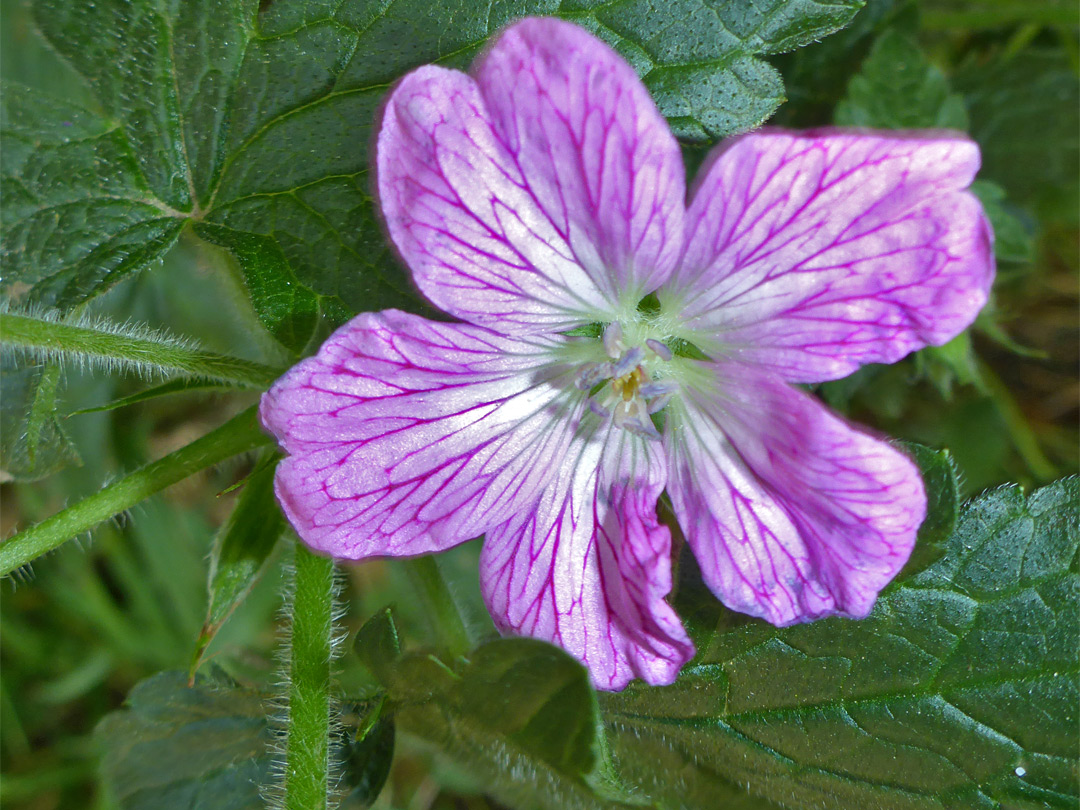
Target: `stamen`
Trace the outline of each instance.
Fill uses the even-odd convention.
[[[669,392],[660,395],[651,400],[648,405],[648,413],[653,414],[657,413],[668,405],[674,394],[674,392]]]
[[[667,345],[660,341],[653,339],[647,339],[646,344],[662,361],[670,361],[673,357],[673,352]]]
[[[593,413],[604,419],[610,418],[611,414],[607,408],[606,408],[594,398],[590,397],[587,402],[589,408]]]
[[[617,360],[625,349],[625,346],[622,341],[623,334],[623,330],[619,322],[612,322],[605,328],[602,339],[606,352],[611,359]]]
[[[598,383],[614,376],[612,364],[608,363],[589,363],[582,366],[578,371],[575,380],[575,386],[580,390],[588,391]]]
[[[615,378],[620,378],[625,376],[641,363],[644,359],[644,351],[639,347],[635,346],[622,355],[611,367],[612,372],[611,376]]]
[[[618,403],[613,410],[613,420],[616,426],[637,435],[653,439],[659,439],[660,435],[650,419],[644,406],[644,401],[639,398],[635,398],[631,401]]]
[[[664,395],[669,395],[673,393],[677,390],[678,386],[673,380],[659,380],[651,381],[642,385],[638,389],[638,393],[643,397],[647,399]]]

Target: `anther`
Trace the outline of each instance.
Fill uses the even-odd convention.
[[[590,410],[599,417],[606,419],[611,416],[610,411],[594,398],[589,398],[587,404]]]
[[[575,385],[579,390],[588,391],[596,384],[613,376],[613,371],[612,364],[608,363],[590,363],[581,367],[577,373],[575,380]]]
[[[662,342],[654,339],[646,339],[646,344],[662,361],[669,361],[673,358],[673,354],[670,348]]]
[[[609,357],[614,360],[618,359],[625,347],[622,341],[623,334],[623,330],[619,322],[612,322],[605,328],[602,339],[605,350]]]
[[[622,355],[611,367],[611,376],[615,378],[620,378],[628,374],[644,360],[644,351],[639,347],[635,346]]]

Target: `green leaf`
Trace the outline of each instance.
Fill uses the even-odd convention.
[[[808,44],[847,25],[863,4],[858,0],[819,2],[812,0],[765,0],[761,2],[720,2],[716,0],[617,0],[613,3],[596,0],[573,0],[562,5],[570,18],[590,28],[615,47],[634,65],[678,136],[693,139],[714,138],[749,129],[763,122],[784,100],[784,87],[778,71],[758,56],[785,52]],[[579,8],[589,9],[584,14],[575,11]]]
[[[275,502],[273,485],[277,452],[264,449],[247,481],[228,520],[216,537],[211,553],[208,580],[208,605],[206,618],[197,640],[192,672],[198,666],[206,649],[226,620],[247,595],[262,573],[273,549],[285,529],[284,517]]]
[[[68,310],[99,294],[127,276],[162,257],[175,242],[183,227],[182,214],[155,196],[143,178],[136,153],[120,128],[88,111],[18,86],[5,85],[0,100],[0,134],[3,146],[0,162],[0,221],[3,225],[2,257],[5,269],[4,290],[9,294],[18,288],[12,285],[36,285],[30,295],[36,303]]]
[[[12,479],[22,481],[32,481],[46,477],[68,465],[79,461],[78,454],[56,416],[56,397],[60,382],[60,368],[54,364],[18,367],[14,357],[5,353],[0,359],[0,387],[4,393],[0,397],[0,470]]]
[[[301,352],[310,340],[317,326],[320,310],[320,297],[299,282],[279,244],[270,237],[240,232],[207,223],[201,223],[195,229],[196,233],[207,241],[229,249],[238,263],[258,318],[263,325],[282,345],[296,353]]]
[[[838,125],[893,129],[940,128],[967,130],[968,120],[962,96],[952,92],[944,75],[926,56],[914,42],[902,34],[890,30],[878,38],[858,73],[849,83],[846,97],[837,105],[833,119]]]
[[[472,653],[469,661],[456,673],[429,655],[407,654],[385,671],[385,682],[398,726],[453,759],[482,783],[484,790],[510,806],[561,809],[627,807],[610,796],[615,795],[597,733],[599,727],[596,700],[584,668],[564,651],[543,642],[526,638],[506,638],[483,645]]]
[[[866,621],[831,619],[780,630],[753,619],[719,629],[674,686],[660,689],[637,686],[600,698],[613,751],[624,777],[638,784],[657,801],[687,808],[711,808],[740,787],[789,807],[842,808],[1072,808],[1077,803],[1078,637],[1080,579],[1077,570],[1080,481],[1069,478],[1026,497],[1016,488],[993,491],[967,504],[940,557],[905,582],[888,589]]]
[[[919,530],[915,549],[897,578],[897,582],[903,582],[944,555],[945,545],[955,528],[960,508],[959,486],[956,466],[948,450],[938,450],[909,442],[905,447],[918,465],[923,478],[927,497],[927,516]]]
[[[354,642],[354,651],[362,665],[378,680],[385,682],[390,679],[393,666],[401,656],[401,642],[391,608],[386,608],[368,619],[358,632]]]
[[[1007,201],[1004,189],[992,181],[984,180],[975,180],[970,189],[979,199],[991,223],[994,234],[994,253],[998,261],[1025,264],[1033,263],[1035,256],[1035,249],[1031,225],[1025,224],[1021,217]]]
[[[261,320],[294,351],[308,332],[316,295],[337,298],[351,311],[419,304],[382,235],[368,189],[368,144],[377,107],[390,82],[420,64],[437,61],[463,68],[497,29],[526,14],[559,13],[597,32],[631,59],[680,134],[701,139],[755,127],[777,107],[784,95],[778,73],[758,57],[799,47],[845,25],[862,4],[857,0],[744,2],[620,0],[614,3],[532,0],[512,7],[414,0],[379,6],[356,0],[335,4],[279,0],[257,13],[256,3],[201,0],[168,6],[145,0],[101,0],[90,5],[38,0],[34,15],[50,43],[88,80],[108,118],[65,109],[61,116],[30,93],[19,94],[20,160],[61,164],[66,171],[21,171],[28,179],[6,196],[25,219],[54,196],[79,216],[58,229],[40,218],[26,220],[13,235],[13,253],[52,234],[69,265],[74,245],[105,250],[105,238],[128,233],[127,249],[134,249],[136,233],[148,249],[123,267],[146,262],[178,232],[185,216],[228,229],[201,228],[201,236],[231,248],[239,261]],[[96,293],[94,278],[53,280],[43,301],[54,303],[60,287],[71,289],[65,301]],[[53,133],[39,156],[27,130]],[[48,278],[65,266],[58,257],[52,264],[29,262]],[[67,228],[81,228],[78,241],[64,236]],[[112,283],[124,274],[113,268],[106,279]]]
[[[340,806],[341,810],[350,810],[354,808],[369,808],[377,799],[389,775],[392,764],[395,741],[395,723],[383,710],[386,700],[380,697],[368,702],[368,706],[357,706],[361,719],[353,736],[348,740],[344,750],[343,782],[349,789]],[[347,711],[342,721],[347,725],[349,720]]]
[[[121,810],[259,810],[265,806],[259,788],[268,782],[271,770],[271,735],[266,719],[264,696],[238,687],[219,672],[198,675],[190,688],[183,672],[162,672],[137,685],[128,697],[125,708],[106,716],[94,733],[103,750],[102,779]]]
[[[1073,228],[1079,215],[1080,144],[1075,134],[1080,128],[1080,82],[1064,49],[1031,47],[1010,58],[1002,57],[989,61],[972,62],[957,73],[953,83],[965,93],[972,122],[971,132],[982,147],[983,162],[982,175],[1000,184],[1014,203],[1032,209],[1046,225],[1057,223]]]

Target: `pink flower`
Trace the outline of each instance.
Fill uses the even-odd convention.
[[[469,74],[427,65],[405,76],[387,100],[376,149],[377,190],[389,234],[423,294],[461,322],[436,322],[395,310],[358,315],[264,396],[260,417],[288,455],[277,470],[277,497],[300,538],[317,550],[345,559],[426,554],[485,534],[480,573],[484,597],[499,629],[556,642],[586,664],[597,687],[621,690],[633,677],[667,685],[695,650],[666,597],[671,587],[670,532],[656,520],[656,501],[664,489],[709,586],[726,606],[782,626],[830,615],[863,617],[908,557],[926,510],[921,476],[905,454],[851,426],[792,384],[840,379],[865,363],[890,363],[927,344],[941,345],[969,325],[985,301],[993,274],[990,230],[978,202],[966,189],[980,165],[976,144],[952,133],[759,132],[734,139],[716,149],[687,196],[679,147],[636,74],[614,51],[582,29],[554,19],[526,19],[506,29]]]

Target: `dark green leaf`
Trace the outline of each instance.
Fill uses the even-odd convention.
[[[129,274],[160,258],[176,242],[184,221],[147,188],[131,145],[120,129],[89,112],[17,86],[5,85],[0,112],[3,145],[1,165],[4,283],[5,292],[16,292],[12,284],[37,285],[31,294],[37,302],[66,310],[104,291]]]
[[[946,78],[911,39],[894,31],[888,31],[877,40],[857,75],[850,80],[846,96],[837,106],[834,118],[838,125],[894,129],[929,128],[946,128],[964,131],[969,127],[962,96],[951,92]]]
[[[401,654],[401,643],[391,609],[386,607],[367,621],[358,632],[354,644],[354,650],[360,661],[372,674],[376,679],[386,682],[390,677],[391,669]]]
[[[313,294],[338,298],[352,311],[419,303],[385,243],[368,190],[368,149],[375,110],[388,84],[412,67],[438,60],[463,68],[498,27],[527,14],[559,13],[590,28],[620,49],[635,65],[680,133],[703,139],[758,125],[779,103],[784,90],[775,70],[756,57],[798,47],[845,25],[861,5],[859,0],[718,3],[712,0],[585,2],[534,0],[512,6],[418,0],[379,6],[356,0],[335,4],[279,0],[257,15],[254,1],[235,3],[211,0],[161,6],[146,0],[104,0],[90,5],[38,0],[35,15],[49,40],[87,79],[110,118],[108,125],[81,111],[77,117],[93,134],[67,162],[75,183],[57,173],[42,186],[74,207],[70,216],[102,220],[81,234],[93,250],[118,233],[158,250],[168,249],[166,234],[127,233],[149,219],[189,214],[238,233],[204,231],[204,236],[227,245],[241,261],[259,315],[274,334],[296,349],[314,314]],[[12,245],[36,243],[47,224],[38,218],[12,233]],[[63,280],[70,296],[93,294],[94,279]],[[133,254],[125,273],[153,258],[148,252]],[[108,202],[95,198],[108,183],[120,185]],[[19,208],[21,188],[5,194]],[[284,289],[298,281],[306,290]],[[33,262],[44,275],[49,265]]]
[[[393,757],[395,741],[395,725],[391,717],[384,712],[385,698],[379,697],[355,707],[357,726],[355,732],[350,732],[343,752],[344,766],[343,781],[348,791],[340,806],[344,810],[370,807],[378,797],[389,775]],[[350,723],[350,712],[346,711],[342,719],[347,729]]]
[[[927,516],[919,530],[915,549],[896,581],[902,582],[922,570],[942,556],[946,542],[951,536],[955,527],[960,507],[960,501],[956,467],[949,452],[945,450],[938,450],[917,444],[906,444],[906,448],[919,466],[927,493]]]
[[[17,368],[14,356],[5,355],[0,360],[0,386],[3,392],[0,398],[0,469],[14,480],[33,481],[50,475],[67,465],[79,461],[78,454],[56,416],[56,398],[60,380],[60,368],[54,365]]]
[[[270,747],[271,733],[267,726],[265,696],[237,687],[219,673],[198,676],[190,688],[185,673],[162,672],[137,685],[128,698],[125,708],[105,717],[95,733],[104,751],[102,773],[104,782],[122,810],[262,810],[264,806],[259,787],[269,781],[271,764]]]
[[[563,810],[575,808],[617,808],[627,806],[607,797],[616,793],[597,739],[598,721],[596,700],[583,667],[562,650],[534,639],[512,638],[490,642],[474,651],[468,664],[455,674],[428,655],[406,654],[386,675],[385,683],[399,726],[449,756],[482,782],[485,791],[511,806]]]
[[[318,321],[319,311],[319,297],[308,288],[300,284],[278,243],[270,237],[240,232],[216,225],[201,223],[196,228],[196,233],[205,240],[229,249],[238,262],[258,317],[263,326],[281,343],[295,353],[302,351],[312,337]]]
[[[1018,489],[999,489],[971,502],[964,510],[940,558],[881,597],[871,617],[861,621],[832,619],[780,630],[753,619],[717,632],[674,686],[662,689],[639,687],[601,697],[611,744],[624,776],[641,785],[656,801],[686,808],[712,808],[739,785],[788,807],[872,808],[1073,808],[1077,803],[1078,641],[1078,505],[1080,482],[1070,478],[1025,497]]]
[[[1012,202],[1033,209],[1046,224],[1060,223],[1073,228],[1078,217],[1080,166],[1080,140],[1075,136],[1080,127],[1080,82],[1065,50],[1031,48],[1011,57],[969,64],[954,77],[954,84],[966,94],[972,125],[971,132],[983,149],[983,176],[1001,184]]]
[[[1006,202],[1004,189],[995,183],[985,180],[976,180],[972,185],[971,190],[980,200],[993,228],[994,236],[994,252],[998,262],[1011,262],[1027,264],[1034,260],[1035,254],[1032,230],[1032,226],[1025,224],[1020,215]]]
[[[206,649],[229,616],[244,599],[260,576],[273,549],[285,529],[283,516],[275,501],[273,485],[277,452],[265,449],[260,454],[255,468],[246,481],[230,517],[216,537],[210,556],[207,615],[196,645],[193,667],[197,667]]]
[[[835,106],[845,93],[852,76],[857,73],[877,36],[889,27],[905,30],[909,27],[906,11],[912,4],[895,0],[875,0],[866,5],[844,29],[822,41],[770,60],[780,71],[784,78],[788,102],[779,109],[773,120],[777,125],[797,128],[816,127],[831,120]]]

